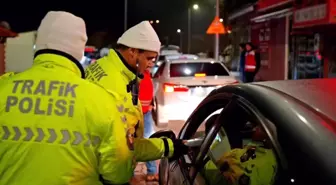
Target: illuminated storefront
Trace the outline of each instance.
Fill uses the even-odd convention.
[[[332,0],[320,0],[316,1],[304,0],[295,1],[294,5],[293,24],[293,29],[291,41],[291,57],[293,61],[293,68],[292,73],[293,79],[312,78],[322,78],[335,77],[336,73],[336,1]]]

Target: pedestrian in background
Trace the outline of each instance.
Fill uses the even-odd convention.
[[[239,67],[240,77],[241,81],[245,83],[246,82],[245,77],[245,53],[246,55],[245,43],[241,43],[240,45],[239,43],[240,56],[239,63]]]
[[[245,60],[245,69],[244,67],[245,77],[246,83],[253,82],[255,76],[259,70],[261,65],[261,61],[259,52],[257,50],[256,46],[251,43],[246,43],[245,49],[246,47]]]
[[[154,132],[154,126],[153,128],[154,122],[152,116],[153,101],[154,93],[154,88],[150,73],[151,69],[152,68],[154,63],[152,65],[148,66],[147,70],[143,73],[144,76],[140,83],[139,92],[139,99],[141,103],[142,109],[142,111],[144,115],[144,138],[149,138]],[[157,181],[158,179],[157,170],[157,166],[155,161],[149,161],[147,162],[146,163],[147,171],[147,175],[146,180],[149,181]]]

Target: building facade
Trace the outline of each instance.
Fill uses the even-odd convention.
[[[261,57],[262,66],[256,78],[261,81],[295,79],[324,78],[336,77],[336,45],[334,44],[336,41],[336,1],[332,0],[260,0],[253,4],[254,10],[249,13],[252,17],[248,20],[246,14],[240,18],[245,20],[245,29],[248,29],[249,39],[251,42],[258,46]],[[247,36],[241,36],[237,34],[236,39],[243,39]],[[234,16],[236,12],[229,14]],[[231,22],[236,25],[235,21]]]

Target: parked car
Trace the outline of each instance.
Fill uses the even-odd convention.
[[[168,55],[165,57],[165,61],[180,60],[197,60],[199,57],[197,55],[191,54],[182,54],[180,55]]]
[[[276,163],[268,170],[270,164],[266,162],[262,163],[263,158],[257,155],[247,161],[261,160],[261,165],[257,168],[252,165],[241,170],[249,177],[239,184],[263,185],[270,184],[283,185],[336,184],[336,134],[336,101],[335,97],[336,91],[336,79],[320,79],[312,80],[281,81],[231,85],[220,88],[211,92],[199,105],[185,123],[177,138],[185,140],[201,140],[191,148],[188,154],[175,161],[161,160],[159,168],[160,185],[190,185],[194,184],[201,185],[212,185],[211,180],[219,184],[230,184],[223,178],[225,182],[216,182],[216,178],[227,175],[230,166],[220,166],[220,160],[226,154],[234,149],[244,148],[246,143],[256,140],[253,136],[256,132],[256,128],[263,133],[265,138],[259,141],[260,147],[271,152]],[[203,132],[198,132],[200,128],[213,113],[219,110],[221,111],[217,118],[210,124],[206,123],[207,135]],[[269,175],[270,172],[275,174],[269,183],[258,183],[257,179]],[[210,170],[206,167],[208,163],[213,163],[216,168]],[[167,137],[174,138],[174,134],[170,132]],[[238,165],[243,166],[246,161],[241,161]],[[247,154],[240,155],[240,160]],[[214,141],[218,144],[213,147]]]
[[[162,45],[160,49],[160,54],[161,56],[168,55],[172,55],[179,54],[181,53],[180,48],[179,46],[173,45]]]
[[[196,55],[190,54],[184,54],[180,53],[178,54],[164,55],[160,55],[158,58],[158,59],[155,63],[154,67],[153,67],[151,72],[152,76],[155,75],[155,74],[160,66],[163,65],[161,64],[167,61],[184,59],[182,60],[189,60],[189,59],[191,60],[200,58]]]
[[[197,106],[213,89],[230,84],[238,83],[238,81],[234,78],[223,64],[212,59],[194,59],[188,59],[168,60],[160,66],[157,72],[153,77],[153,82],[155,90],[154,93],[155,94],[154,103],[153,116],[155,121],[158,126],[163,127],[167,126],[168,122],[172,120],[186,120],[191,113]]]

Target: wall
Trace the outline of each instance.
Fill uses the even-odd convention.
[[[5,71],[8,72],[20,72],[25,70],[31,67],[33,62],[34,54],[34,48],[36,36],[36,31],[31,31],[33,32],[29,32],[21,33],[17,36],[19,37],[12,38],[8,38],[7,40],[5,54],[5,64],[6,66]]]
[[[268,24],[269,25],[263,26],[257,26],[260,25],[265,24],[265,22],[259,23],[253,23],[251,31],[251,40],[254,44],[262,46],[263,53],[261,53],[263,59],[262,66],[260,70],[257,75],[256,80],[260,81],[283,80],[285,79],[285,62],[288,62],[288,59],[285,59],[286,54],[286,50],[288,47],[286,44],[286,17],[276,19],[271,19]],[[263,42],[259,41],[260,29],[267,30],[267,28],[270,28],[270,40]],[[264,56],[268,53],[268,57]]]
[[[4,52],[5,48],[5,44],[4,43],[0,43],[0,75],[4,74],[5,72],[5,63],[4,59],[6,58],[4,58],[5,52],[4,54],[5,50]]]

